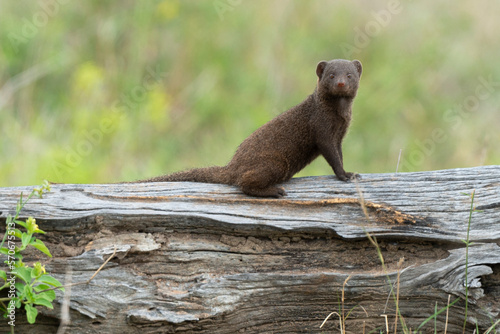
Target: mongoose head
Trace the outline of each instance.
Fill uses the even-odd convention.
[[[356,60],[351,61],[342,59],[335,59],[337,60],[325,61],[321,61],[317,66],[316,73],[318,77],[317,89],[320,94],[324,96],[327,95],[342,97],[355,97],[357,92],[362,71],[362,65],[360,61]]]

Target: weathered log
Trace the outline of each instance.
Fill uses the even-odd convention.
[[[465,308],[465,274],[467,225],[470,213],[471,193],[475,190],[474,207],[481,212],[473,212],[469,236],[467,285],[469,293],[466,333],[471,333],[477,324],[482,334],[500,317],[500,165],[472,168],[413,173],[383,174],[364,174],[358,184],[338,181],[334,176],[299,178],[283,185],[289,195],[281,199],[261,199],[244,196],[237,188],[223,185],[188,183],[116,184],[108,185],[56,185],[41,199],[33,198],[21,213],[23,217],[33,216],[47,234],[40,237],[55,256],[47,261],[47,270],[62,282],[68,265],[73,268],[72,282],[85,282],[116,248],[117,254],[89,284],[72,286],[70,300],[70,322],[68,333],[339,333],[339,316],[333,315],[320,330],[321,322],[333,311],[350,313],[345,323],[347,333],[385,332],[386,314],[392,334],[396,315],[395,301],[390,294],[391,284],[398,293],[398,306],[407,326],[414,330],[428,317],[449,302],[460,298],[448,311],[437,315],[437,330],[443,332],[447,321],[447,333],[462,333]],[[62,295],[60,291],[53,311],[41,307],[36,325],[27,325],[20,310],[16,320],[16,331],[20,333],[55,333],[59,324]],[[30,187],[0,188],[0,218],[4,221],[8,213],[13,214],[20,192],[29,193]],[[367,239],[367,233],[376,238],[384,260],[385,270],[375,248]],[[434,332],[434,319],[421,330]],[[33,251],[25,260],[35,260],[39,253]],[[3,332],[9,330],[4,320],[0,327]],[[398,333],[403,326],[398,319]],[[498,324],[493,333],[500,333]]]

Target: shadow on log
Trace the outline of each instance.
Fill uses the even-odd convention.
[[[245,196],[236,188],[223,185],[192,183],[119,184],[107,185],[56,185],[41,199],[33,198],[20,213],[22,217],[33,216],[47,234],[40,237],[55,256],[51,259],[40,257],[54,277],[63,282],[67,267],[72,266],[72,282],[85,282],[117,248],[117,254],[89,284],[73,286],[71,290],[69,333],[339,333],[339,320],[335,314],[319,329],[327,315],[342,308],[341,296],[345,279],[344,313],[351,311],[345,325],[347,333],[385,332],[387,316],[391,334],[394,326],[396,310],[395,300],[390,296],[391,284],[396,282],[399,272],[399,309],[407,326],[415,330],[426,318],[447,305],[449,296],[461,299],[448,309],[447,333],[462,333],[465,308],[465,244],[471,199],[468,195],[475,189],[475,208],[482,211],[473,213],[468,254],[469,270],[467,277],[469,300],[466,332],[470,334],[477,325],[483,334],[500,316],[500,165],[429,172],[388,174],[364,174],[359,184],[369,218],[365,217],[356,184],[338,181],[334,176],[299,178],[283,185],[289,195],[282,199],[258,199]],[[20,310],[16,317],[16,333],[56,333],[58,326],[63,295],[59,290],[54,310],[40,307],[36,325],[28,325]],[[28,194],[31,187],[0,188],[0,216],[2,228],[8,213],[13,213],[21,191]],[[367,240],[366,232],[377,239],[387,268],[385,273],[375,247]],[[444,332],[446,315],[445,311],[436,318],[438,332]],[[422,332],[434,332],[434,319],[423,326]],[[25,262],[37,260],[40,253],[33,251],[25,257]],[[10,330],[4,320],[0,327],[3,333]],[[398,333],[403,325],[398,320]]]

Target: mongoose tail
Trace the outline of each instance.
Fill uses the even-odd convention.
[[[210,167],[202,168],[197,168],[189,170],[177,172],[171,174],[154,177],[149,179],[134,181],[134,183],[145,182],[162,182],[179,181],[192,182],[213,183],[228,184],[232,184],[232,183],[227,174],[226,167],[214,166]]]

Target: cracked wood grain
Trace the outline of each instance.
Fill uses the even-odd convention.
[[[433,312],[435,303],[445,307],[449,295],[460,299],[450,310],[448,332],[461,332],[464,311],[465,283],[469,286],[469,327],[474,328],[475,321],[484,332],[499,315],[500,309],[500,166],[483,167],[414,173],[382,174],[364,174],[359,184],[341,182],[331,176],[294,179],[283,185],[289,195],[282,199],[258,199],[245,196],[236,188],[223,185],[192,183],[119,184],[105,185],[54,185],[53,190],[41,199],[32,198],[22,213],[22,217],[35,216],[40,227],[48,233],[42,237],[54,256],[46,266],[61,281],[69,264],[73,269],[72,283],[87,281],[116,248],[117,254],[88,285],[73,286],[70,301],[71,321],[67,328],[73,333],[238,333],[309,333],[332,332],[339,324],[330,319],[320,331],[319,326],[329,313],[338,309],[338,300],[345,278],[351,276],[345,288],[346,310],[360,304],[351,314],[346,327],[349,332],[360,332],[364,322],[367,331],[384,326],[381,314],[394,315],[395,303],[388,297],[390,286],[400,272],[400,309],[407,323],[414,329]],[[59,306],[52,311],[40,308],[41,315],[36,327],[19,324],[23,333],[55,332],[59,323]],[[13,212],[20,192],[30,193],[31,187],[0,188],[0,220]],[[466,237],[470,203],[468,195],[475,189],[475,208],[482,211],[473,213],[470,238],[468,282],[465,282],[465,249],[462,240]],[[366,232],[377,238],[387,269],[383,271],[375,249],[366,239]],[[365,217],[357,188],[362,192],[369,219]],[[26,261],[38,259],[39,254],[34,252],[26,257]],[[436,322],[444,329],[444,315]],[[402,267],[397,266],[401,258],[405,258]]]

